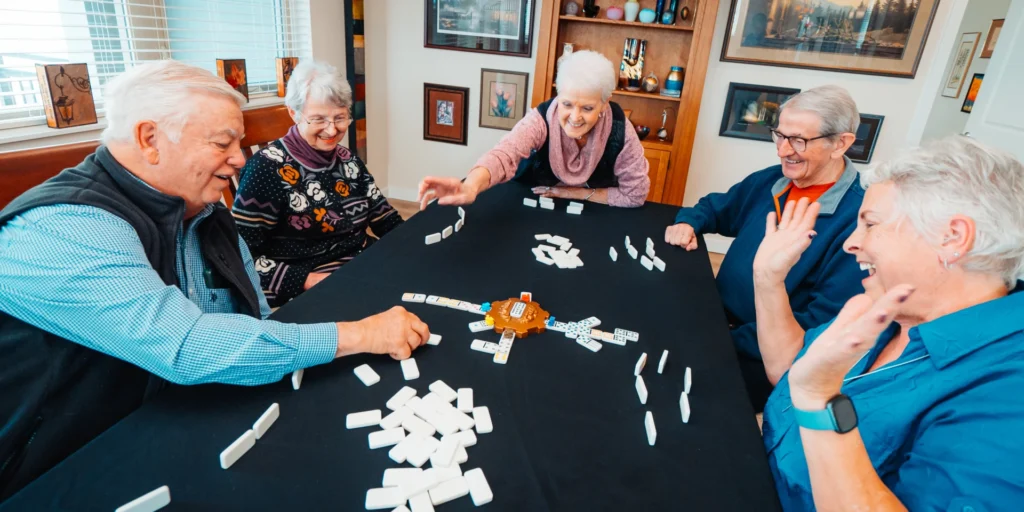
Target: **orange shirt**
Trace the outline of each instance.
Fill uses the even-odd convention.
[[[787,203],[791,201],[796,202],[805,197],[811,202],[817,201],[821,196],[836,183],[830,183],[802,188],[797,187],[791,183],[784,188],[779,194],[774,197],[777,218],[781,220],[782,212],[782,207],[780,204],[780,198],[788,192],[790,192],[786,200]]]

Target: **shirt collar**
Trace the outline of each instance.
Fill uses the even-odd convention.
[[[858,176],[858,172],[852,161],[848,157],[844,155],[844,161],[845,165],[843,173],[833,186],[820,197],[817,201],[821,207],[819,215],[830,216],[834,214],[840,202],[848,190],[855,182]],[[773,197],[779,195],[791,184],[791,180],[783,176],[776,181],[772,188],[771,193]]]
[[[1024,331],[1024,316],[1019,313],[1024,310],[1024,289],[1019,285],[1016,290],[1007,296],[970,307],[911,328],[909,336],[920,338],[937,368],[942,369],[977,349],[1018,332]]]

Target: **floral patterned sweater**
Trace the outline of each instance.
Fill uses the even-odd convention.
[[[311,272],[330,273],[357,255],[374,240],[366,234],[368,226],[379,239],[404,221],[382,195],[362,161],[344,149],[331,167],[316,170],[308,169],[291,155],[282,141],[278,139],[250,158],[242,170],[240,182],[232,210],[240,234],[247,243],[254,259],[264,293],[270,306],[279,306],[303,292],[306,279]]]

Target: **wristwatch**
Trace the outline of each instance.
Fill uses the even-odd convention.
[[[810,411],[804,410],[794,407],[797,424],[801,427],[813,430],[822,430],[833,431],[843,434],[851,431],[858,426],[857,415],[853,403],[849,397],[843,394],[838,394],[827,402],[825,409]]]

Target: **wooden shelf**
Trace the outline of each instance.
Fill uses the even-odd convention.
[[[617,95],[652,99],[676,103],[680,102],[682,98],[678,98],[667,96],[663,96],[658,93],[634,92],[617,89],[613,91],[613,95]]]
[[[685,26],[673,25],[666,25],[655,23],[630,22],[619,20],[613,20],[605,18],[589,18],[582,16],[572,16],[562,15],[558,18],[565,21],[587,23],[595,23],[613,25],[617,25],[627,27],[655,29],[689,32],[693,32],[694,28]]]
[[[652,133],[647,136],[641,143],[644,148],[653,150],[672,151],[673,145],[672,140],[661,141],[657,139],[656,132],[658,130],[652,129]]]

